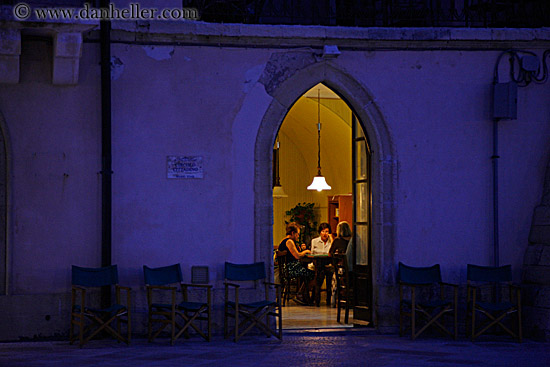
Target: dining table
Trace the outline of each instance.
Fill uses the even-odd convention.
[[[326,267],[332,263],[332,258],[326,253],[321,254],[307,254],[305,257],[305,261],[313,263],[315,270],[315,274],[314,291],[315,297],[314,301],[316,306],[319,307],[320,305],[320,296],[322,285],[324,280],[326,280],[326,292],[327,306],[330,306],[331,302],[331,279],[332,281],[331,273],[326,271]]]

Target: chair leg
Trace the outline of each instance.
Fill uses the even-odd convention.
[[[471,334],[470,336],[472,341],[474,340],[475,330],[475,310],[473,306],[472,307],[471,313],[472,311],[471,320]]]
[[[282,340],[282,308],[279,304],[278,308],[279,308],[278,321],[279,331],[278,329],[279,340]]]
[[[224,339],[227,339],[228,337],[228,307],[227,302],[225,302],[224,307]]]
[[[411,309],[411,339],[414,340],[416,339],[415,330],[415,318],[416,316],[415,311],[415,307],[413,307]],[[414,304],[412,305],[414,306]]]
[[[207,313],[208,321],[207,319],[208,331],[208,342],[212,341],[211,340],[211,316],[212,312],[211,308],[211,301],[210,288],[208,291],[208,309]]]
[[[79,331],[79,345],[81,349],[84,344],[84,332],[85,322],[84,317],[82,314],[80,318]]]
[[[151,342],[152,342],[152,312],[151,308],[149,308],[148,323],[148,341]]]
[[[234,337],[234,341],[237,342],[239,338],[239,315],[238,304],[236,304],[235,309],[235,326]]]
[[[130,311],[128,308],[127,317],[127,332],[128,334],[127,339],[127,343],[129,346],[131,339],[131,318]]]
[[[174,345],[175,341],[175,329],[176,331],[175,324],[176,324],[175,319],[175,313],[174,308],[171,312],[171,345]]]
[[[458,317],[458,306],[457,308],[455,304],[454,309],[454,340],[457,340],[458,336],[458,321],[457,323]]]
[[[402,337],[403,335],[403,317],[402,306],[400,303],[399,308],[399,336]]]
[[[346,302],[345,307],[346,305],[345,314],[345,324],[348,324],[349,322],[349,317],[350,299],[350,292],[349,287],[346,283],[346,291],[345,289],[346,295]]]

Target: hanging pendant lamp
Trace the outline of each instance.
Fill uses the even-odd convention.
[[[318,135],[318,173],[313,179],[312,183],[306,188],[309,190],[315,190],[319,191],[327,190],[331,190],[331,186],[328,185],[324,177],[321,172],[321,133],[320,110],[320,89],[318,89],[318,121],[317,125]]]
[[[276,143],[276,147],[273,151],[274,178],[273,185],[273,198],[284,198],[289,196],[284,192],[282,185],[280,184],[279,167],[279,142],[278,139]]]

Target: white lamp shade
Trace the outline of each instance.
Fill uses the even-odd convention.
[[[284,191],[282,186],[274,186],[273,189],[273,198],[285,198],[289,196],[284,192]]]
[[[324,177],[319,175],[314,177],[312,183],[306,188],[309,190],[316,190],[320,192],[320,191],[325,190],[331,190],[331,186],[328,185]]]

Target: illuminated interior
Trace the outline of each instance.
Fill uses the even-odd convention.
[[[279,166],[280,182],[288,197],[273,199],[274,212],[273,241],[278,244],[285,235],[285,220],[290,219],[284,213],[299,203],[315,203],[315,211],[318,223],[327,221],[328,198],[340,194],[350,194],[352,190],[351,169],[351,131],[352,112],[346,103],[335,93],[323,84],[318,84],[309,90],[297,100],[288,113],[283,122],[278,135],[280,146],[279,154],[280,162]],[[313,178],[317,173],[317,138],[318,90],[320,90],[321,150],[321,162],[323,175],[332,190],[319,192],[307,190]]]

